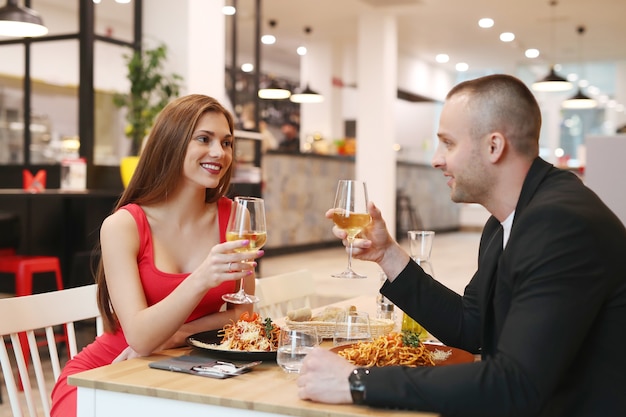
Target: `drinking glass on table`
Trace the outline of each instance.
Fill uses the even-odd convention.
[[[348,264],[347,269],[340,273],[331,275],[337,278],[366,278],[366,276],[359,274],[352,270],[352,258],[353,242],[355,238],[371,221],[371,217],[367,210],[367,205],[368,201],[366,184],[362,181],[348,180],[340,180],[338,184],[334,205],[333,222],[347,233],[347,239],[349,244],[348,251]]]
[[[413,260],[428,274],[434,278],[434,271],[430,260],[435,231],[412,230],[407,232],[409,241],[410,255]],[[403,332],[409,332],[418,333],[420,340],[426,340],[429,336],[428,332],[416,321],[405,313],[403,315],[401,328]]]
[[[369,315],[364,312],[359,312],[347,311],[339,314],[336,320],[333,335],[333,345],[337,346],[354,344],[360,342],[368,342],[372,340],[369,319]]]
[[[245,240],[249,240],[249,245],[235,249],[236,252],[255,252],[262,248],[267,239],[264,200],[260,198],[252,197],[235,197],[233,202],[226,232],[226,241]],[[253,295],[246,293],[244,287],[244,279],[240,279],[240,288],[238,292],[229,294],[225,294],[221,297],[227,302],[235,304],[250,304],[258,302],[259,298]]]
[[[280,330],[278,347],[277,352],[277,363],[286,373],[299,373],[305,356],[315,347],[319,345],[319,340],[315,327],[295,330],[293,329],[283,328]]]

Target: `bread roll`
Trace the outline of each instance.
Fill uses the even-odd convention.
[[[292,321],[300,321],[298,322],[306,321],[310,321],[312,316],[312,312],[310,308],[306,307],[302,308],[300,308],[295,310],[289,311],[287,314],[288,319]]]

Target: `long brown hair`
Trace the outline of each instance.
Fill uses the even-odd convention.
[[[130,182],[113,209],[113,213],[126,204],[133,203],[140,205],[148,205],[157,203],[166,199],[169,191],[174,191],[180,182],[185,155],[195,127],[200,117],[207,112],[222,113],[227,119],[231,135],[234,133],[234,118],[215,98],[198,94],[193,94],[178,98],[167,105],[158,116],[147,140],[146,146],[141,154],[138,165]],[[96,274],[98,306],[104,322],[105,331],[113,333],[120,327],[112,307],[106,282],[102,259],[100,259]],[[228,192],[233,170],[233,162],[231,164],[215,189],[206,189],[206,203],[214,203]]]

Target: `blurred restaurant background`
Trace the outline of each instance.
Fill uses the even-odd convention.
[[[625,0],[520,0],[504,2],[497,0],[44,0],[6,1],[7,6],[28,7],[39,15],[48,32],[35,38],[0,34],[0,210],[21,213],[21,252],[59,255],[67,281],[80,258],[96,245],[99,226],[121,193],[120,161],[133,152],[127,132],[126,109],[115,105],[115,96],[130,92],[127,61],[133,53],[166,46],[163,73],[180,76],[180,94],[201,93],[216,97],[234,113],[237,122],[236,173],[232,195],[258,195],[266,200],[269,235],[266,252],[270,255],[338,245],[323,214],[331,206],[338,179],[357,178],[368,182],[369,196],[382,210],[397,236],[418,228],[443,232],[480,228],[487,216],[482,208],[451,203],[444,177],[429,165],[437,144],[436,132],[439,114],[447,91],[458,82],[493,73],[509,73],[522,79],[534,92],[543,112],[541,157],[579,175],[626,221],[626,207],[619,168],[626,152],[626,24]],[[26,189],[26,171],[32,175],[45,171],[45,191]],[[287,151],[279,145],[294,130],[297,149]],[[284,98],[260,98],[269,87],[284,90]],[[569,84],[563,91],[553,91],[558,77]],[[551,74],[547,91],[536,84]]]

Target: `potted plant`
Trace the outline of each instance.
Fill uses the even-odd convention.
[[[171,99],[179,95],[182,79],[180,75],[174,73],[168,74],[164,73],[163,65],[167,57],[167,47],[162,44],[155,48],[141,51],[136,50],[131,54],[125,56],[128,71],[127,77],[130,82],[130,91],[126,94],[115,94],[113,99],[115,107],[126,108],[126,121],[125,134],[131,141],[131,156],[121,161],[121,173],[124,186],[126,186],[136,166],[143,141],[152,126],[157,115]]]

